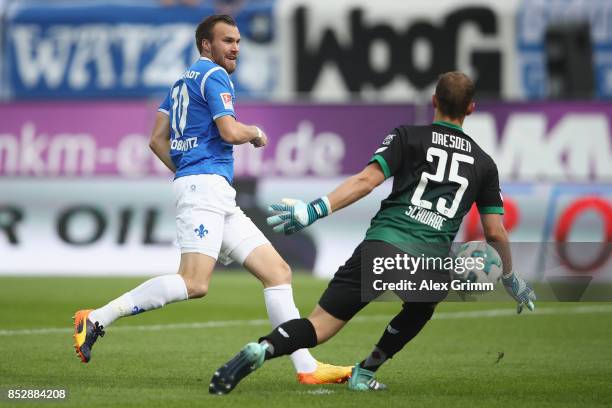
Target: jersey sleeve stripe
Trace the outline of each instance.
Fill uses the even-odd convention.
[[[226,112],[222,112],[218,114],[213,116],[213,121],[220,117],[228,115],[234,116],[235,117],[233,113],[228,111]]]
[[[206,73],[202,79],[200,86],[201,94],[204,100],[206,101],[206,98],[204,90],[205,88],[205,84],[209,76],[213,73],[218,70],[224,70],[222,67],[218,66],[212,68],[206,72]]]
[[[382,156],[378,155],[374,155],[371,159],[369,163],[377,162],[380,166],[383,171],[385,178],[385,179],[390,177],[391,173],[388,165],[386,161]]]
[[[158,111],[159,112],[163,113],[169,116],[169,111],[165,109],[161,108],[159,108]]]
[[[503,215],[504,213],[504,208],[502,207],[493,206],[490,206],[486,207],[478,207],[479,212],[482,214],[499,214]]]

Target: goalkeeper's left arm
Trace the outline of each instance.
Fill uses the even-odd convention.
[[[532,312],[535,307],[533,302],[536,300],[536,295],[530,285],[513,271],[509,239],[507,232],[503,224],[502,215],[498,214],[481,214],[481,220],[487,242],[496,249],[502,259],[503,269],[502,281],[507,292],[517,303],[517,312],[521,313],[525,305]]]
[[[317,220],[354,203],[367,195],[385,180],[384,173],[377,162],[373,162],[360,172],[348,178],[330,193],[307,204],[300,200],[290,199],[283,199],[281,203],[273,204],[268,209],[273,215],[267,219],[267,223],[272,226],[274,231],[289,234],[296,232],[312,224]]]

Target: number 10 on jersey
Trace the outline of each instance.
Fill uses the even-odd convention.
[[[187,113],[190,100],[187,87],[185,83],[181,83],[173,88],[171,93],[172,101],[172,122],[171,124],[175,139],[182,137],[187,121]],[[176,126],[178,121],[178,127]]]

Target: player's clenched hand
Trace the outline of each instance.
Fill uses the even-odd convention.
[[[258,134],[259,135],[250,141],[250,142],[255,148],[263,147],[267,144],[268,138],[267,140],[267,136],[260,128],[256,127]]]
[[[529,310],[533,311],[535,307],[533,302],[537,299],[535,293],[529,284],[524,280],[513,272],[508,275],[502,275],[502,281],[506,290],[510,296],[518,302],[517,311],[520,315],[525,305]]]
[[[276,203],[269,206],[267,211],[272,215],[266,219],[269,226],[273,226],[273,231],[288,235],[300,231],[320,218],[324,217],[331,213],[329,200],[325,196],[307,204],[300,200],[286,198],[281,200],[281,203]]]

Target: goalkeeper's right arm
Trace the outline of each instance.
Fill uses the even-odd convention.
[[[378,163],[372,163],[359,173],[350,177],[343,182],[333,191],[329,195],[321,197],[307,204],[300,200],[292,199],[283,199],[281,203],[272,204],[267,210],[272,214],[267,219],[267,223],[272,226],[275,232],[281,232],[288,235],[299,231],[320,219],[363,198],[384,181],[384,174]]]
[[[333,212],[352,204],[369,194],[375,188],[382,183],[385,179],[384,173],[377,162],[370,164],[360,172],[350,177],[340,184],[337,188],[327,195]]]

